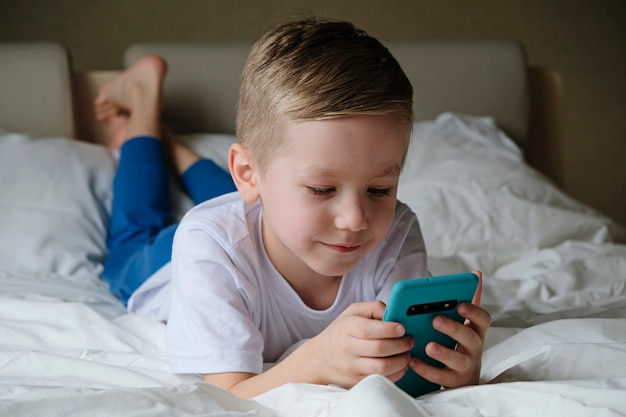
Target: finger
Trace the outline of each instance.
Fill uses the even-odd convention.
[[[362,357],[377,358],[386,358],[401,355],[409,354],[414,345],[414,339],[410,336],[405,336],[400,338],[384,339],[355,339],[354,344],[355,354]]]
[[[479,270],[473,270],[472,272],[478,277],[479,281],[477,288],[472,301],[472,304],[479,306],[481,302],[483,284],[482,286],[482,277],[483,279],[482,272]]]
[[[474,330],[479,335],[481,339],[484,339],[485,335],[491,324],[492,320],[491,315],[487,311],[472,304],[466,303],[461,303],[457,308],[457,312],[466,319],[466,326]]]
[[[382,320],[385,310],[386,306],[382,301],[377,300],[377,301],[354,303],[349,306],[344,312],[343,315],[353,315],[362,317],[372,319]]]
[[[469,325],[464,325],[459,323],[444,316],[438,316],[433,319],[433,327],[438,331],[449,336],[456,341],[459,347],[463,347],[463,351],[469,352],[474,356],[478,355],[482,352],[483,340],[476,330]]]
[[[407,352],[402,354],[381,358],[366,358],[368,357],[359,358],[354,364],[359,367],[359,370],[362,375],[368,375],[377,374],[382,375],[394,381],[402,377],[409,367],[409,362],[411,359],[410,354]]]
[[[380,320],[361,317],[362,316],[347,316],[343,318],[346,331],[349,336],[356,338],[366,340],[391,339],[401,337],[405,335],[405,329],[400,323],[394,322],[384,322]]]
[[[374,301],[370,302],[355,303],[349,306],[342,314],[342,319],[346,320],[347,331],[349,335],[360,338],[367,339],[396,338],[405,335],[405,329],[401,324],[396,322],[383,322],[382,320],[385,310],[385,304],[381,301]]]
[[[473,358],[473,355],[463,353],[459,351],[452,350],[431,341],[425,348],[425,351],[428,356],[440,362],[449,369],[461,375],[470,375],[476,368]],[[441,384],[447,386],[448,382],[444,383]],[[480,355],[480,351],[475,353]]]
[[[409,363],[409,368],[427,380],[441,386],[448,387],[456,387],[478,382],[477,378],[460,378],[458,373],[449,368],[439,368],[431,366],[423,362],[416,358],[412,358]]]

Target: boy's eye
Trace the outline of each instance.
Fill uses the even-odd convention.
[[[333,193],[336,189],[333,187],[307,187],[310,193],[317,196],[327,196]],[[368,188],[367,191],[369,195],[375,198],[388,196],[391,195],[391,188]]]
[[[307,187],[310,193],[314,195],[321,196],[325,196],[331,194],[335,189],[331,187],[324,188],[312,187]]]
[[[372,197],[383,197],[391,195],[391,188],[370,188],[369,187],[368,192]]]

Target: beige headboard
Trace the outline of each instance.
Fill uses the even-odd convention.
[[[60,45],[53,43],[0,43],[0,130],[27,132],[35,134],[68,137],[74,136],[74,121],[70,72],[66,49]]]
[[[417,120],[431,119],[445,111],[451,111],[479,115],[491,115],[505,131],[520,143],[525,144],[528,130],[528,104],[527,67],[525,54],[521,45],[514,41],[490,40],[449,40],[442,41],[390,42],[386,44],[401,64],[414,86],[415,92],[415,115]],[[124,58],[126,67],[145,54],[156,54],[165,57],[170,64],[165,84],[165,97],[164,118],[177,131],[208,131],[233,132],[240,75],[250,44],[234,43],[141,43],[127,48]]]
[[[528,67],[524,49],[518,42],[511,40],[420,40],[408,42],[385,42],[401,64],[415,87],[415,120],[431,119],[446,110],[475,115],[489,115],[526,150],[530,163],[559,183],[561,174],[560,159],[560,86],[558,74]],[[0,129],[29,131],[40,134],[75,136],[87,141],[102,142],[103,133],[94,119],[92,105],[95,92],[101,83],[118,72],[112,71],[69,74],[66,51],[59,44],[0,44]],[[169,42],[165,43],[142,43],[129,46],[122,57],[126,67],[146,53],[160,54],[168,60],[169,68],[164,88],[164,120],[177,132],[234,132],[236,106],[241,69],[251,44],[218,42]],[[72,109],[70,83],[74,91],[74,109]]]

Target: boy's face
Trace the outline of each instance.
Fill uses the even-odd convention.
[[[362,257],[384,239],[394,218],[397,188],[402,162],[408,147],[410,127],[390,116],[358,116],[320,121],[308,121],[292,123],[286,129],[285,149],[278,151],[262,174],[257,172],[257,185],[263,212],[263,239],[268,255],[279,272],[293,285],[306,280],[342,276],[353,268]]]

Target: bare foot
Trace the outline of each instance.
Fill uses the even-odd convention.
[[[101,87],[95,100],[94,106],[97,119],[105,123],[122,115],[128,117],[126,132],[130,137],[141,135],[149,135],[157,138],[160,133],[160,123],[161,93],[162,85],[167,68],[166,62],[158,56],[150,55],[140,59],[129,68],[106,83]]]
[[[153,55],[149,55],[141,58],[129,68],[107,82],[101,87],[95,100],[95,108],[105,114],[110,114],[114,108],[116,110],[123,109],[131,111],[138,105],[142,95],[149,95],[153,97],[155,93],[159,93],[167,68],[166,62],[160,57]]]
[[[114,115],[107,117],[103,122],[107,130],[109,139],[108,148],[112,150],[119,150],[124,143],[130,138],[127,133],[129,118],[129,114],[119,113]]]

